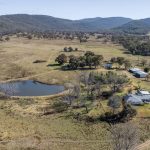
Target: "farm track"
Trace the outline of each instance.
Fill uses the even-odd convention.
[[[45,72],[38,74],[33,75],[26,77],[21,78],[13,79],[2,81],[0,81],[0,83],[4,83],[14,81],[22,80],[26,80],[30,79],[43,75],[50,73],[52,71],[49,71]]]
[[[150,140],[146,141],[145,143],[141,144],[134,149],[132,150],[149,150],[150,148]]]

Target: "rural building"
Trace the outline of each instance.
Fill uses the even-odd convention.
[[[141,69],[137,68],[133,68],[129,69],[130,74],[131,73],[135,73],[139,71],[143,71]]]
[[[104,65],[105,69],[112,69],[112,63],[107,63]]]
[[[147,91],[139,91],[141,90],[137,91],[137,93],[133,94],[127,94],[124,98],[124,100],[128,103],[129,103],[133,105],[143,105],[145,103],[149,103],[150,105],[150,93]]]
[[[128,72],[133,73],[134,76],[138,78],[144,78],[149,74],[145,72],[138,68],[132,68],[128,70],[130,71]]]
[[[144,104],[142,100],[141,99],[136,96],[138,95],[133,94],[129,94],[125,96],[124,99],[127,103],[134,105],[143,105]]]
[[[138,78],[146,78],[148,74],[149,73],[147,73],[143,71],[136,71],[138,72],[134,73],[134,76]]]

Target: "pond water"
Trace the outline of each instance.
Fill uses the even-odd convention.
[[[0,83],[0,91],[6,94],[6,95],[13,96],[45,96],[55,94],[57,94],[65,90],[64,86],[60,85],[50,85],[44,84],[36,81],[30,80],[26,80],[28,81],[20,81],[4,83]]]

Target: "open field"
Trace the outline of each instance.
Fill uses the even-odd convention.
[[[49,108],[51,105],[57,98],[53,98],[16,99],[17,100],[9,99],[0,99],[0,149],[24,149],[30,148],[31,149],[36,149],[75,150],[94,150],[98,149],[101,150],[110,150],[110,142],[109,140],[110,134],[107,129],[109,128],[108,124],[100,122],[93,124],[86,124],[83,122],[78,122],[68,117],[68,112],[53,114],[46,116],[41,116],[44,110]],[[90,41],[86,43],[80,44],[79,41],[59,40],[38,40],[34,39],[30,40],[23,38],[12,37],[10,41],[0,43],[0,81],[3,82],[10,80],[23,79],[32,79],[51,84],[62,84],[70,82],[76,82],[76,80],[79,76],[81,71],[62,71],[59,66],[55,66],[55,58],[61,53],[63,53],[63,48],[71,46],[80,50],[77,52],[66,53],[66,55],[83,55],[84,51],[90,50],[98,54],[103,55],[105,60],[108,60],[112,57],[116,57],[121,56],[130,59],[134,64],[138,63],[139,57],[126,54],[121,46],[110,43],[105,44],[101,41],[90,39]],[[140,125],[142,137],[140,138],[144,141],[150,138],[150,105],[146,105],[141,107],[137,107],[138,114],[134,121]],[[118,71],[128,75],[136,87],[139,83],[143,89],[150,90],[150,82],[135,78],[126,71]],[[101,113],[101,107],[96,110],[92,110],[88,115]],[[33,63],[36,60],[44,60],[47,62],[37,64]],[[94,71],[107,71],[103,68],[99,68]],[[103,103],[105,109],[108,110],[105,100]],[[140,59],[146,58],[150,62],[150,57],[142,57],[141,55]]]

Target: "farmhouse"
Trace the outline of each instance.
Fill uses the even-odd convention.
[[[128,103],[132,104],[133,105],[143,105],[145,103],[150,103],[150,93],[147,91],[137,91],[137,93],[133,94],[129,94],[124,97],[124,100]]]

